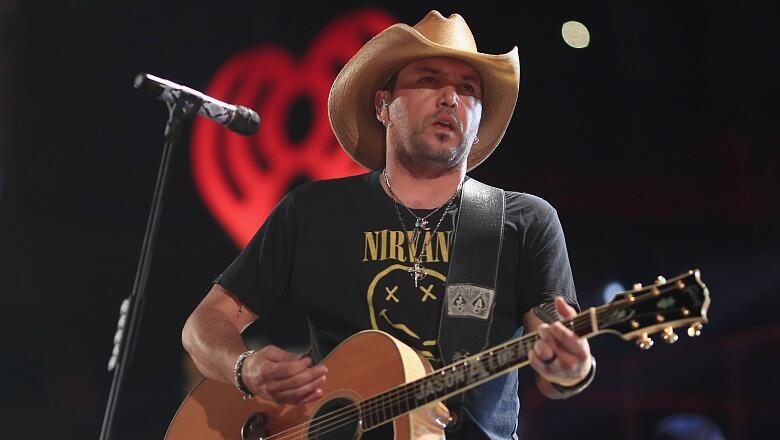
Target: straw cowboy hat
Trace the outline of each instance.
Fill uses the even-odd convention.
[[[403,24],[395,24],[377,35],[363,46],[347,63],[333,83],[328,100],[329,119],[337,140],[354,161],[369,169],[379,169],[385,165],[385,147],[384,128],[375,118],[374,100],[376,91],[384,87],[391,77],[412,61],[428,57],[451,57],[468,63],[480,73],[483,92],[482,100],[483,110],[478,135],[480,141],[472,146],[467,161],[467,170],[473,169],[488,157],[500,142],[509,124],[517,99],[519,87],[519,64],[517,47],[503,55],[492,55],[478,52],[474,38],[467,24],[459,14],[453,14],[446,18],[437,11],[431,11],[413,27]]]

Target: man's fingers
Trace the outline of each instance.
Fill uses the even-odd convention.
[[[554,355],[554,348],[548,344],[540,340],[534,345],[533,352],[540,360],[547,360],[551,359]]]
[[[266,387],[266,391],[276,402],[290,404],[297,404],[301,403],[305,400],[315,400],[322,394],[322,390],[319,388],[325,381],[325,376],[320,376],[319,378],[302,386],[291,389],[273,391],[270,386]]]
[[[550,373],[549,370],[550,366],[544,363],[540,357],[536,352],[531,352],[528,357],[531,365],[534,370],[541,375],[546,378],[548,377]]]
[[[325,379],[325,375],[327,371],[326,367],[320,365],[305,370],[295,375],[288,378],[267,383],[266,388],[269,394],[273,394],[296,389],[309,387],[313,383],[321,384]],[[307,392],[313,391],[312,389]]]
[[[531,365],[533,369],[544,376],[546,375],[546,366],[539,359],[538,355],[534,351],[530,351],[528,357]]]
[[[313,361],[309,357],[285,351],[275,346],[269,345],[258,351],[255,356],[248,357],[243,370],[243,378],[248,388],[254,392],[278,403],[298,404],[318,400],[322,395],[322,391],[319,387],[324,383],[327,369],[324,365],[311,366]]]
[[[561,296],[557,296],[555,299],[555,306],[557,311],[562,317],[566,319],[570,319],[577,315],[576,310],[568,304],[566,303],[565,299]]]
[[[583,346],[581,339],[575,333],[563,326],[559,321],[551,325],[543,324],[537,329],[538,338],[529,354],[529,360],[536,371],[548,378],[567,375],[574,370],[586,360],[588,356],[587,351]]]
[[[291,361],[300,358],[299,354],[294,353],[283,350],[280,348],[273,345],[268,345],[257,351],[257,355],[261,356],[263,358],[274,362]]]
[[[578,382],[586,374],[590,356],[588,342],[561,322],[555,322],[551,324],[540,324],[536,330],[538,338],[528,355],[529,362],[533,368],[540,376],[553,383],[558,383],[564,385],[572,385]],[[562,297],[556,297],[555,302],[556,311],[565,319],[570,319],[576,315],[576,310],[567,304]]]
[[[303,404],[315,401],[321,398],[324,394],[322,390],[318,389],[313,392],[299,401],[298,404]]]
[[[556,353],[556,361],[555,363],[559,371],[560,370],[567,371],[573,369],[580,361],[578,358],[567,352],[563,350],[558,350]]]
[[[308,357],[295,361],[287,361],[277,362],[266,359],[259,355],[248,358],[243,367],[243,375],[244,381],[252,390],[276,380],[281,380],[296,374],[302,371],[309,366],[311,361]]]
[[[260,379],[262,382],[267,384],[276,381],[280,381],[294,376],[302,372],[311,365],[311,358],[305,357],[300,359],[292,361],[272,362],[266,362],[261,366]]]
[[[555,352],[555,356],[551,362],[547,363],[542,361],[547,359],[543,359],[536,351],[532,350],[528,356],[532,368],[540,375],[549,381],[559,383],[570,382],[575,383],[579,380],[578,371],[574,370],[582,362],[573,356],[563,351],[559,351]]]
[[[555,352],[554,339],[550,334],[549,326],[543,324],[537,331],[539,338],[535,343],[532,350],[540,360],[547,360],[553,357]]]
[[[556,346],[577,357],[583,359],[587,357],[587,354],[584,348],[584,345],[580,337],[570,330],[564,327],[560,322],[555,322],[550,328],[550,333],[555,340]]]
[[[284,370],[290,368],[290,366],[280,365],[280,362],[272,360],[283,356],[282,350],[272,346],[267,346],[246,359],[242,367],[242,379],[244,383],[251,391],[256,392],[262,390],[263,385],[278,377],[285,377],[290,374]],[[295,366],[297,365],[292,365],[295,370],[300,371],[308,365]]]

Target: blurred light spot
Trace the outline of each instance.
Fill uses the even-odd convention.
[[[695,414],[675,414],[665,418],[657,425],[654,438],[678,438],[691,439],[714,440],[723,440],[725,437],[718,425],[706,416]]]
[[[590,37],[588,29],[581,23],[576,21],[568,21],[562,25],[561,33],[564,40],[568,45],[574,48],[584,48],[588,46],[590,41]]]
[[[602,295],[603,295],[604,303],[608,303],[614,298],[616,294],[620,293],[626,290],[624,286],[620,282],[612,281],[607,284],[604,288]]]

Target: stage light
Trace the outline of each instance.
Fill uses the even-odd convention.
[[[610,281],[604,288],[602,294],[605,303],[607,303],[613,299],[617,293],[621,293],[627,289],[620,282],[616,281]]]
[[[570,47],[577,48],[584,48],[588,46],[590,41],[590,37],[588,29],[582,23],[575,21],[568,21],[563,24],[561,31],[563,39]]]

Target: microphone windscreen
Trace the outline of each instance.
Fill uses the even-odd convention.
[[[260,120],[259,115],[254,111],[243,106],[236,106],[236,112],[231,122],[227,126],[234,131],[243,135],[254,135],[259,130]]]

